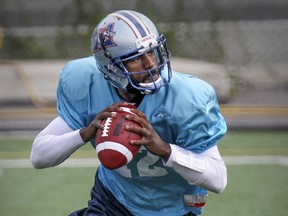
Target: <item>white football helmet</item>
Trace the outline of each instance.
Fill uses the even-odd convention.
[[[91,39],[91,49],[96,60],[97,67],[98,67],[108,81],[117,88],[123,89],[127,91],[135,91],[135,89],[139,91],[143,94],[151,94],[156,92],[163,86],[169,83],[172,75],[170,63],[171,55],[167,48],[165,38],[161,33],[160,35],[152,21],[142,14],[132,11],[122,10],[110,14],[103,19],[96,27],[93,32]],[[157,55],[158,61],[158,68],[149,70],[134,72],[128,72],[123,63],[128,60],[136,57],[153,50]],[[140,83],[133,79],[133,74],[138,74],[141,73],[147,73],[151,77],[152,83]],[[153,76],[157,71],[160,75],[158,79],[154,81]]]

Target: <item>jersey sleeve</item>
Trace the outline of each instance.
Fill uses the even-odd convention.
[[[223,137],[227,130],[226,122],[220,111],[216,93],[213,87],[205,81],[189,75],[178,74],[174,74],[172,82],[175,82],[175,86],[182,86],[181,88],[177,88],[174,93],[169,96],[173,99],[173,105],[171,111],[169,112],[174,114],[171,116],[175,119],[177,127],[173,127],[173,131],[176,131],[175,139],[173,144],[175,144],[181,147],[199,154],[212,147],[217,145],[218,141]],[[173,106],[177,106],[176,110]]]
[[[225,120],[220,111],[216,94],[214,88],[207,83],[201,81],[198,86],[198,90],[196,96],[192,98],[193,102],[193,105],[189,107],[189,102],[186,109],[187,110],[191,110],[184,120],[181,125],[181,131],[177,139],[177,143],[180,143],[184,148],[192,151],[197,153],[201,153],[210,148],[217,145],[218,141],[223,137],[227,130],[227,126]]]
[[[58,86],[57,91],[57,112],[65,121],[71,128],[75,130],[87,126],[87,116],[86,118],[88,104],[89,102],[88,98],[90,97],[89,87],[92,83],[93,72],[94,74],[96,69],[95,61],[92,57],[71,61],[66,64],[61,72]]]

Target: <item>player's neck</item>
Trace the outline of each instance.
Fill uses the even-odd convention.
[[[129,103],[133,103],[140,104],[144,96],[144,94],[138,93],[127,92],[123,90],[119,89],[116,89],[119,96],[125,101]]]

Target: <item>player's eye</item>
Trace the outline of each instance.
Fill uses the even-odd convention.
[[[139,56],[137,56],[133,58],[133,56],[134,56],[138,53],[132,53],[126,56],[124,56],[121,58],[124,62],[125,63],[136,61],[140,60],[139,59]]]
[[[129,60],[132,62],[136,62],[141,60],[141,56],[136,56],[138,57],[135,57]]]
[[[152,49],[146,53],[149,55],[152,56],[155,54],[155,49]]]

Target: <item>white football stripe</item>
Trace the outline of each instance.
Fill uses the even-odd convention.
[[[135,115],[136,115],[136,114],[132,112],[130,108],[126,107],[120,107],[124,110],[122,111],[125,112]]]
[[[128,162],[132,160],[133,156],[130,150],[123,145],[116,142],[108,141],[105,142],[97,144],[96,149],[97,154],[101,151],[108,149],[110,150],[114,150],[119,152],[125,156]]]

